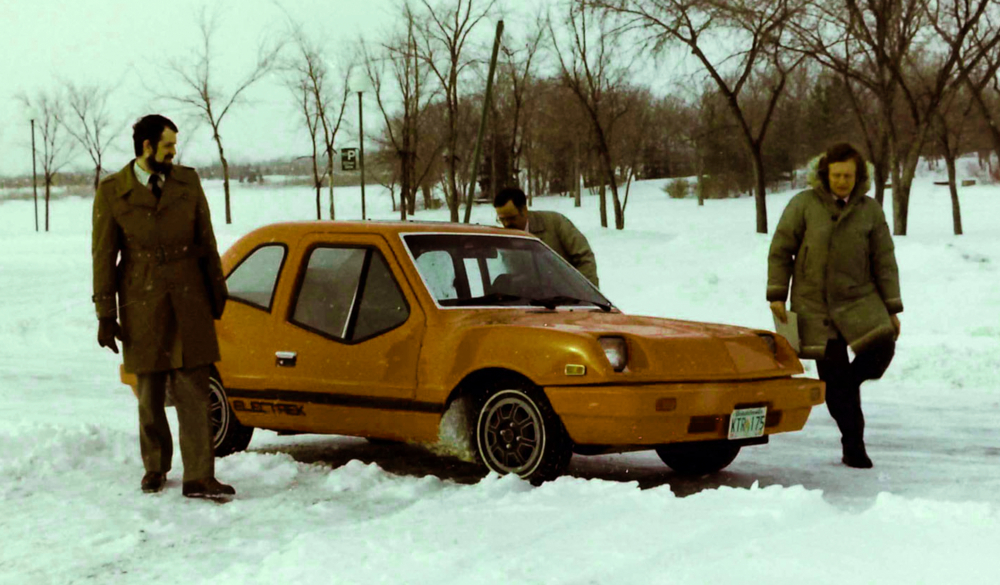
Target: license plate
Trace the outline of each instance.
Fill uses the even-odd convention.
[[[729,427],[728,436],[728,440],[752,438],[763,436],[765,427],[766,413],[766,407],[755,407],[757,408],[735,409],[732,413]]]

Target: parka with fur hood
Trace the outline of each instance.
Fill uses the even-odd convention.
[[[818,174],[820,156],[810,163],[809,184],[811,188],[795,195],[784,210],[777,227],[769,250],[767,301],[786,301],[791,280],[791,311],[797,313],[800,342],[800,357],[807,359],[823,358],[828,339],[837,338],[838,331],[856,354],[885,338],[893,338],[896,332],[889,316],[903,311],[893,243],[882,207],[866,194],[871,181],[858,182],[843,210],[835,204],[835,196],[824,187]]]

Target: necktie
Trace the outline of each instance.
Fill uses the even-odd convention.
[[[842,199],[838,198],[835,203],[838,209],[841,210],[846,206],[846,202]]]
[[[159,175],[154,174],[150,177],[148,185],[156,198],[159,199],[162,193],[162,189],[159,182]]]

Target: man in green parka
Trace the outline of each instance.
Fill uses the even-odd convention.
[[[785,307],[791,281],[791,310],[797,314],[801,359],[816,359],[819,377],[827,383],[826,404],[842,433],[843,463],[856,469],[873,467],[864,445],[864,417],[861,409],[860,386],[866,380],[881,378],[892,359],[900,327],[898,315],[903,309],[893,243],[883,210],[875,200],[865,195],[870,185],[866,161],[852,145],[841,143],[831,147],[813,163],[809,179],[811,188],[795,195],[782,213],[769,250],[767,296],[773,314],[783,322],[788,322]],[[855,359],[850,362],[847,347],[853,350]]]
[[[549,211],[528,211],[525,193],[520,188],[513,187],[503,189],[494,197],[494,205],[498,220],[505,228],[529,232],[540,239],[587,278],[595,287],[599,287],[595,256],[586,238],[567,217],[557,212]]]
[[[99,321],[98,343],[118,354],[115,338],[122,340],[125,372],[137,374],[140,445],[145,472],[140,484],[143,492],[154,493],[164,489],[172,457],[172,439],[164,408],[167,384],[177,412],[184,475],[183,496],[202,498],[227,498],[235,493],[234,488],[216,481],[209,412],[209,368],[220,357],[214,322],[223,313],[227,291],[207,202],[195,169],[171,164],[176,152],[177,126],[164,116],[152,115],[141,118],[133,127],[133,142],[136,158],[100,182],[93,207],[93,299]]]

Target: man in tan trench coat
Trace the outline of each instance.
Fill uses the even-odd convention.
[[[560,213],[549,211],[528,211],[525,194],[520,188],[504,188],[496,195],[493,202],[498,219],[505,228],[526,231],[540,239],[587,278],[595,287],[599,287],[599,282],[595,256],[585,236],[575,227],[571,221]]]
[[[814,162],[809,181],[811,188],[794,195],[781,216],[769,250],[767,297],[776,319],[787,322],[785,304],[791,280],[791,310],[796,312],[803,359],[816,359],[819,377],[827,383],[826,403],[842,434],[843,463],[854,468],[872,468],[864,443],[864,417],[861,409],[860,386],[866,380],[881,378],[892,359],[901,325],[897,316],[903,309],[893,243],[881,205],[865,194],[869,188],[869,177],[864,159],[851,145],[842,143],[832,146]],[[855,360],[849,361],[848,346],[855,352]]]
[[[132,128],[136,158],[116,173],[102,180],[96,193],[93,212],[93,258],[94,300],[99,321],[98,342],[118,354],[115,338],[122,340],[125,370],[138,376],[140,445],[145,472],[141,482],[142,492],[153,493],[164,489],[172,458],[172,439],[165,413],[165,392],[169,383],[178,418],[184,477],[182,493],[187,497],[226,498],[235,494],[234,488],[216,481],[208,401],[210,366],[220,358],[214,323],[221,315],[228,295],[206,200],[195,169],[171,164],[176,152],[177,126],[159,114],[142,117]]]

